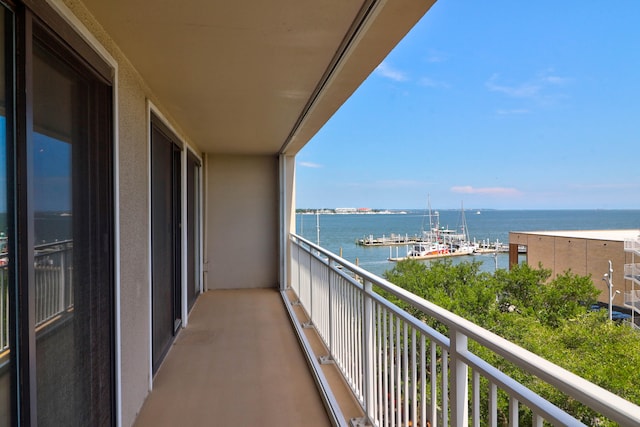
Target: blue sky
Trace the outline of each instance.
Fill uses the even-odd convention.
[[[297,208],[369,207],[374,208],[425,208],[428,195],[434,208],[459,208],[461,203],[470,208],[523,209],[640,209],[640,0],[617,0],[612,2],[543,0],[532,2],[497,0],[481,1],[439,0],[297,157]]]
[[[34,166],[34,211],[71,211],[71,154],[72,148],[71,144],[55,139],[39,133],[34,133],[34,154],[33,158]],[[7,208],[6,150],[6,132],[2,131],[0,135],[0,213],[6,212]],[[5,130],[5,117],[0,116],[0,130]]]

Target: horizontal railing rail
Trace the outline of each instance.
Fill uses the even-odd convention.
[[[640,255],[640,235],[638,238],[632,239],[628,238],[624,240],[624,250],[630,252],[635,252]]]
[[[34,276],[36,328],[41,328],[49,322],[72,309],[74,304],[73,289],[73,240],[67,240],[39,245],[34,247]],[[0,269],[0,354],[9,349],[9,283],[8,278],[9,260],[8,253],[0,253],[1,264]]]
[[[36,329],[44,324],[71,309],[74,303],[73,294],[73,240],[62,241],[35,246],[34,265],[34,271],[36,307]]]
[[[640,284],[640,263],[633,263],[631,264],[625,264],[624,267],[624,275],[625,279],[632,280],[639,284]]]
[[[630,308],[635,309],[636,312],[640,313],[640,290],[632,290],[624,292],[624,305]]]
[[[368,422],[376,426],[435,426],[496,425],[499,417],[498,410],[499,393],[507,396],[509,403],[508,417],[510,425],[517,425],[520,408],[525,407],[531,409],[533,426],[542,426],[544,421],[557,425],[584,425],[575,418],[508,376],[470,351],[467,344],[471,340],[499,355],[525,372],[535,376],[571,399],[579,401],[604,417],[623,425],[640,425],[640,407],[504,339],[349,262],[297,235],[291,235],[291,286],[330,353],[321,359],[336,364],[366,413]],[[416,309],[425,318],[434,319],[448,331],[448,338],[378,294],[375,288],[389,293]]]
[[[10,344],[9,325],[8,319],[9,313],[9,296],[8,273],[7,265],[6,263],[0,267],[0,353],[4,353],[8,349]],[[6,259],[6,254],[0,254],[3,259]]]

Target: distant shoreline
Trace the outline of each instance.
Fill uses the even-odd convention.
[[[327,215],[390,215],[407,214],[407,211],[398,211],[382,210],[355,212],[345,212],[326,209],[321,209],[317,210],[301,210],[296,211],[296,214],[309,215],[314,215],[318,214]]]
[[[619,212],[623,211],[628,212],[640,212],[640,208],[582,208],[572,209],[568,208],[526,209],[517,208],[509,209],[487,208],[465,208],[464,211],[472,213],[497,212],[572,212]],[[423,208],[405,209],[372,209],[365,211],[351,210],[347,211],[343,211],[338,208],[333,209],[325,208],[318,209],[302,208],[297,208],[295,214],[334,214],[347,215],[351,214],[355,215],[386,214],[422,214],[427,210]],[[435,209],[434,207],[433,211],[447,212],[454,211],[460,212],[460,208],[443,208]]]

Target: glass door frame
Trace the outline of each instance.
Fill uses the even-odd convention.
[[[8,216],[11,258],[10,279],[12,286],[11,341],[15,350],[12,367],[13,424],[18,425],[36,425],[37,419],[35,296],[29,284],[34,283],[34,267],[29,261],[34,259],[33,194],[34,186],[30,171],[33,160],[33,80],[32,68],[34,38],[69,64],[82,68],[101,88],[94,87],[94,100],[98,109],[88,113],[99,130],[92,128],[89,138],[98,138],[102,145],[91,148],[90,158],[98,160],[99,165],[91,174],[100,178],[91,184],[100,198],[89,200],[92,210],[98,213],[98,233],[91,237],[93,244],[105,248],[98,260],[91,258],[91,266],[106,282],[100,298],[104,305],[100,310],[105,317],[100,324],[107,344],[107,369],[106,376],[108,395],[105,402],[107,424],[115,425],[117,416],[115,397],[117,385],[115,351],[115,226],[114,193],[113,70],[47,3],[35,0],[24,0],[23,4],[8,5],[15,15],[14,39],[15,59],[13,87],[15,107],[12,111],[13,133],[7,158],[8,190]]]

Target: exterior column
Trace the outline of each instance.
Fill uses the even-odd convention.
[[[511,269],[513,266],[518,264],[518,257],[519,253],[518,251],[519,245],[517,244],[510,243],[509,246],[509,268]]]
[[[291,247],[289,239],[289,234],[295,232],[295,156],[280,154],[279,159],[279,230],[279,286],[280,290],[285,290],[291,286],[290,279],[290,273],[291,265],[290,261],[291,253]]]

